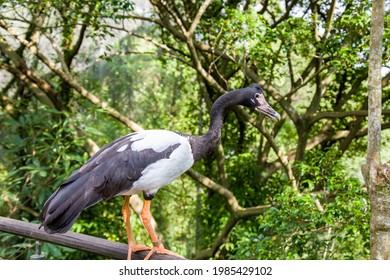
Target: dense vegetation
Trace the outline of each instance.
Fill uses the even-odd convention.
[[[367,120],[367,85],[370,13],[371,2],[350,0],[300,1],[198,1],[152,0],[150,4],[108,0],[92,1],[34,1],[18,0],[0,2],[0,191],[0,215],[35,223],[46,199],[72,171],[78,168],[101,146],[134,130],[159,128],[201,135],[208,129],[208,115],[212,102],[225,92],[256,82],[261,84],[269,102],[282,116],[282,120],[274,123],[242,108],[236,108],[227,115],[222,142],[212,157],[197,163],[190,172],[158,192],[151,206],[158,231],[167,247],[189,258],[216,259],[369,259],[369,202],[367,192],[360,178],[360,166],[366,150]],[[127,242],[121,214],[122,196],[95,205],[83,212],[71,230],[122,242]],[[26,259],[32,254],[34,241],[0,232],[0,257],[7,259]],[[383,73],[383,158],[389,161],[390,96],[389,71]],[[94,259],[98,256],[44,243],[43,251],[52,259]],[[390,68],[390,14],[387,6],[383,48],[384,70]],[[134,214],[131,221],[137,241],[151,245],[139,219]]]

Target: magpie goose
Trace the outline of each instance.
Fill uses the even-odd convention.
[[[98,202],[121,194],[125,199],[122,209],[128,240],[128,260],[133,252],[143,250],[150,250],[146,260],[154,253],[175,254],[163,247],[151,224],[150,204],[157,191],[171,182],[189,169],[196,162],[210,155],[220,141],[224,117],[228,109],[235,105],[241,105],[257,111],[274,120],[280,119],[280,115],[269,105],[265,99],[260,85],[254,84],[248,87],[232,91],[223,95],[216,100],[211,109],[209,131],[204,136],[196,136],[163,130],[147,130],[131,133],[116,140],[106,145],[94,155],[80,168],[72,173],[48,199],[40,216],[41,225],[47,233],[63,233],[69,230],[82,211]],[[152,249],[144,245],[135,243],[130,226],[130,213],[129,202],[130,196],[136,194],[144,194],[144,204],[141,214],[142,222],[150,237],[153,245]]]

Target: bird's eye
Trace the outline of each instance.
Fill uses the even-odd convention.
[[[259,98],[260,94],[261,93],[256,93],[255,96],[255,98]]]

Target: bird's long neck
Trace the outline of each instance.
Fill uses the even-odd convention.
[[[195,162],[209,155],[216,148],[219,143],[221,139],[221,132],[224,122],[224,117],[229,108],[237,103],[234,99],[234,92],[230,92],[225,94],[216,100],[212,107],[210,114],[210,124],[208,132],[205,135],[194,138],[193,151]]]
[[[208,132],[203,136],[204,139],[210,143],[209,147],[213,149],[219,144],[221,137],[221,133],[224,122],[224,118],[229,107],[227,103],[219,102],[221,99],[220,97],[214,104],[211,110],[210,115],[210,124]]]

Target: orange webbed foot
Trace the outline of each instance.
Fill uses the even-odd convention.
[[[131,256],[132,252],[145,251],[153,250],[151,248],[145,245],[141,244],[132,244],[134,245],[129,245],[128,252],[127,260],[131,260]]]
[[[182,258],[182,256],[181,256],[176,253],[171,251],[164,248],[163,244],[159,241],[155,242],[153,242],[153,247],[145,258],[144,260],[149,260],[151,256],[155,253],[162,254],[172,255],[177,257]]]

